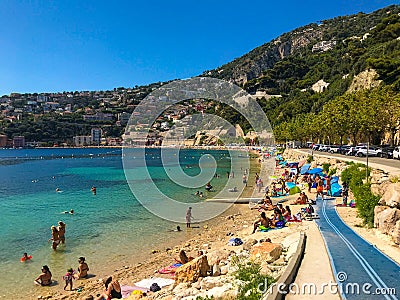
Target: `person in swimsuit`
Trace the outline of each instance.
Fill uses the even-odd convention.
[[[46,265],[44,265],[41,270],[42,272],[34,281],[35,284],[43,286],[47,286],[51,285],[52,282],[51,277],[52,279],[52,274],[50,271],[48,266]]]
[[[79,257],[78,262],[79,262],[78,271],[74,276],[76,279],[83,278],[87,278],[88,274],[89,268],[86,262],[85,261],[85,257]]]
[[[56,250],[58,245],[60,242],[59,237],[59,233],[56,227],[54,226],[51,227],[52,233],[52,237],[48,240],[51,241],[52,239],[53,243],[52,241],[52,246],[53,250]]]
[[[74,272],[72,268],[70,268],[66,271],[68,272],[63,276],[63,279],[65,282],[64,290],[66,290],[67,286],[70,285],[70,288],[71,292],[73,290],[73,286]]]
[[[105,287],[106,288],[103,294],[99,296],[96,300],[103,300],[118,299],[122,299],[121,287],[118,281],[116,280],[112,280],[112,277],[110,276],[104,281]]]
[[[190,228],[191,226],[191,221],[193,217],[192,216],[192,207],[189,207],[186,213],[186,224],[187,228]]]
[[[263,226],[263,228],[267,228],[267,230],[270,226],[270,221],[266,216],[265,212],[261,212],[260,217],[259,219],[254,222],[254,226],[252,234],[261,226]]]
[[[59,239],[62,244],[66,243],[65,242],[65,238],[66,224],[61,221],[58,222],[59,226],[58,225],[57,229],[59,233]]]

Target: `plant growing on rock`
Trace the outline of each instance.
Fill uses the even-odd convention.
[[[239,259],[238,257],[234,257],[232,261],[233,265],[238,269],[234,273],[235,278],[244,283],[239,286],[239,291],[237,299],[242,300],[246,299],[249,300],[258,300],[262,298],[263,294],[261,290],[260,291],[260,286],[267,289],[275,280],[270,276],[261,274],[261,265],[252,261],[248,261],[243,259]],[[267,285],[267,287],[264,286]]]

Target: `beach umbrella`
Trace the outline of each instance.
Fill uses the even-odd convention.
[[[322,168],[315,168],[306,172],[309,174],[318,174],[322,172],[323,171]]]
[[[336,182],[336,183],[331,184],[331,190],[332,196],[336,197],[340,197],[342,194],[342,186],[340,185]]]
[[[277,176],[269,176],[270,179],[277,179]]]
[[[337,176],[333,176],[331,179],[331,184],[336,183],[338,183],[339,177]]]
[[[307,173],[310,167],[310,164],[305,164],[301,167],[300,174],[302,174],[302,175]]]

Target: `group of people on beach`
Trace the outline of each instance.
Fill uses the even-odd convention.
[[[266,194],[262,202],[262,203],[253,208],[261,212],[260,217],[254,222],[253,227],[253,234],[258,229],[263,230],[267,230],[273,227],[281,227],[285,226],[285,223],[291,220],[297,220],[296,216],[293,216],[290,208],[288,205],[284,207],[281,203],[276,204],[278,205],[273,205],[271,198]],[[266,211],[273,211],[273,214],[269,219],[266,215]]]
[[[62,277],[65,282],[64,290],[67,290],[66,289],[69,284],[71,292],[73,289],[73,285],[72,281],[76,279],[85,278],[87,278],[89,269],[88,265],[85,260],[85,257],[79,257],[78,261],[79,265],[78,266],[77,271],[75,271],[71,268],[68,269],[66,274]],[[41,286],[50,286],[52,283],[52,274],[49,267],[46,265],[44,265],[41,270],[41,274],[34,280],[34,283]]]

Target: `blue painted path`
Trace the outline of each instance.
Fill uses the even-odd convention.
[[[320,218],[316,220],[326,244],[334,274],[343,299],[360,299],[364,300],[373,299],[399,299],[400,289],[400,265],[395,262],[381,252],[375,247],[363,239],[343,222],[336,212],[335,205],[336,201],[328,200],[318,200],[315,209]]]

